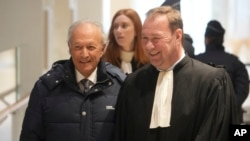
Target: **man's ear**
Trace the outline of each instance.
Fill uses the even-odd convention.
[[[105,44],[104,42],[103,48],[103,52],[104,54],[107,49],[109,42],[108,40]]]
[[[67,41],[68,45],[68,50],[69,54],[71,54],[70,45],[69,41],[68,43]]]
[[[182,41],[182,38],[185,38],[183,37],[183,33],[182,29],[176,29],[175,34],[176,32],[176,39]]]
[[[102,57],[105,52],[106,50],[106,45],[104,43],[101,48],[101,55]]]

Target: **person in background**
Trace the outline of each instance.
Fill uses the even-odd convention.
[[[183,45],[185,52],[185,53],[189,55],[189,57],[194,58],[195,57],[193,44],[193,40],[189,34],[184,33],[184,38]]]
[[[20,141],[111,141],[114,135],[114,111],[119,90],[123,81],[126,76],[120,69],[108,63],[103,62],[101,58],[102,58],[105,48],[103,34],[100,26],[94,22],[87,20],[83,20],[75,22],[71,25],[68,31],[68,40],[69,52],[71,56],[69,60],[61,60],[54,63],[51,69],[36,82],[31,93],[30,98],[24,119],[20,137]]]
[[[113,17],[110,29],[109,31],[107,47],[104,57],[105,61],[107,61],[116,66],[122,69],[124,73],[129,74],[133,72],[144,65],[144,64],[148,63],[148,60],[142,49],[141,44],[141,32],[142,24],[140,18],[138,14],[135,10],[128,8],[130,9],[121,9],[116,12]]]
[[[160,5],[163,6],[171,6],[171,7],[176,9],[181,12],[181,0],[164,0],[164,2]]]
[[[120,90],[117,102],[116,113],[115,136],[115,141],[229,141],[229,128],[230,124],[239,124],[239,120],[236,114],[236,109],[232,83],[228,74],[223,68],[216,68],[191,58],[186,55],[182,44],[183,36],[183,22],[179,11],[168,6],[162,6],[151,9],[148,12],[142,28],[142,46],[149,59],[150,63],[137,70],[137,71],[127,76]]]
[[[188,57],[194,58],[195,56],[193,44],[193,41],[190,35],[186,33],[184,33],[183,44],[184,49],[186,54],[190,56]],[[160,5],[163,6],[172,6],[170,7],[177,9],[180,13],[181,11],[181,0],[166,0]]]
[[[243,103],[247,97],[249,92],[249,78],[248,73],[246,67],[238,58],[238,57],[225,51],[225,47],[223,46],[225,30],[222,26],[219,21],[215,20],[212,20],[207,23],[207,25],[205,33],[205,46],[206,48],[204,53],[201,53],[194,57],[196,58],[196,59],[208,64],[224,66],[225,70],[226,69],[230,76],[234,87],[235,94],[237,101],[238,109],[242,122],[243,120],[243,113],[242,108],[241,108]]]

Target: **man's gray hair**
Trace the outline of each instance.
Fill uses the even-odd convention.
[[[106,37],[103,31],[102,25],[97,22],[87,19],[81,19],[83,20],[79,20],[75,22],[69,27],[68,32],[67,42],[70,43],[71,37],[72,37],[72,33],[77,26],[83,24],[87,23],[97,27],[100,31],[102,35],[102,43],[105,44],[106,42]]]

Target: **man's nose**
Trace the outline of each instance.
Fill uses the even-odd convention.
[[[154,48],[154,44],[149,40],[148,40],[145,45],[146,49],[148,49],[149,50]]]
[[[88,56],[89,52],[88,54],[88,51],[86,47],[82,47],[84,48],[81,50],[81,55],[84,56]]]

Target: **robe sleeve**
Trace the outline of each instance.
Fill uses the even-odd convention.
[[[126,119],[126,106],[125,97],[126,99],[125,85],[122,85],[117,101],[115,117],[115,141],[125,141],[126,139],[126,135],[125,131],[126,131],[125,127]]]
[[[235,98],[234,91],[231,80],[229,76],[226,72],[222,72],[224,73],[219,73],[217,77],[210,82],[205,99],[205,106],[204,110],[207,110],[203,113],[205,113],[204,117],[200,126],[198,133],[195,138],[195,141],[227,141],[229,140],[230,130],[230,125],[235,124],[239,124],[240,122],[237,112],[236,100]]]

